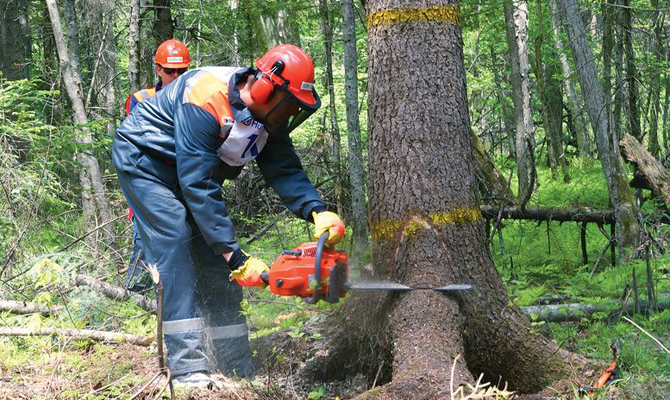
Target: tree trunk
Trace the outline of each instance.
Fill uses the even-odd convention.
[[[550,0],[551,10],[552,28],[555,33],[553,36],[555,46],[561,65],[563,79],[563,83],[567,99],[567,105],[574,121],[576,136],[578,155],[590,155],[590,143],[588,139],[587,125],[582,108],[572,81],[573,74],[560,33],[561,29],[559,14],[555,0]]]
[[[501,77],[499,76],[497,62],[497,57],[493,45],[490,48],[492,68],[494,76],[494,80],[496,84],[498,100],[501,106],[503,117],[502,123],[504,131],[509,141],[510,150],[509,154],[516,155],[516,148],[514,140],[515,136],[514,128],[514,121],[513,112],[509,109],[505,92],[501,83],[502,81]]]
[[[556,65],[553,61],[555,58],[553,52],[550,52],[549,62],[545,63],[543,60],[542,48],[544,40],[544,32],[541,31],[538,35],[535,42],[535,59],[534,70],[541,99],[543,120],[544,128],[548,146],[549,163],[552,173],[553,179],[557,179],[559,166],[562,172],[564,181],[569,182],[569,177],[563,149],[562,134],[562,113],[563,105],[560,84],[555,77],[558,72]],[[537,7],[538,27],[544,27],[544,16],[542,3],[538,2]]]
[[[632,15],[630,7],[630,0],[622,0],[622,6],[620,10],[622,17],[623,43],[625,53],[627,93],[626,104],[628,114],[628,118],[630,130],[630,134],[635,137],[638,141],[642,142],[642,133],[640,125],[640,120],[638,100],[638,93],[637,84],[638,74],[635,62],[635,57],[633,48],[632,33]]]
[[[659,69],[663,62],[663,44],[662,27],[661,23],[662,19],[658,0],[651,0],[652,8],[656,10],[654,14],[654,39],[652,47],[656,64],[651,70],[650,95],[651,105],[649,135],[649,151],[654,157],[658,157],[660,150],[658,137],[660,110],[660,96],[661,82]]]
[[[616,214],[617,221],[616,228],[619,257],[623,259],[626,255],[624,249],[636,249],[639,238],[639,227],[636,215],[636,208],[630,191],[620,155],[618,142],[610,130],[613,125],[611,115],[605,114],[605,101],[603,89],[599,81],[591,51],[588,45],[586,30],[582,21],[576,0],[558,0],[566,25],[582,91],[587,109],[596,138],[598,153],[608,186],[610,199]]]
[[[349,164],[349,178],[351,185],[351,197],[352,219],[349,224],[352,228],[353,234],[353,251],[352,260],[355,267],[363,257],[363,250],[369,246],[368,235],[367,211],[365,195],[365,172],[362,160],[361,137],[359,125],[357,62],[356,34],[355,30],[356,23],[353,0],[343,0],[342,6],[343,18],[342,26],[344,46],[345,92],[347,123],[348,156]]]
[[[509,187],[505,178],[496,167],[481,141],[471,129],[471,137],[476,167],[475,169],[476,173],[478,190],[482,201],[487,204],[505,203],[504,204],[514,203],[516,199]]]
[[[153,0],[154,16],[152,34],[157,46],[161,44],[161,43],[174,37],[173,27],[174,28],[171,11],[171,0]]]
[[[242,0],[244,8],[246,11],[250,21],[258,47],[258,52],[262,54],[263,53],[270,49],[271,45],[270,39],[258,8],[258,4],[251,0]]]
[[[231,56],[232,62],[232,66],[240,66],[241,62],[239,56],[239,39],[238,35],[237,24],[233,28],[232,41]],[[229,7],[233,16],[237,19],[237,12],[239,4],[238,0],[229,0]]]
[[[513,89],[514,109],[516,128],[516,158],[518,174],[518,202],[521,207],[525,206],[529,200],[536,183],[536,174],[534,158],[534,127],[532,122],[531,107],[530,102],[528,48],[527,43],[528,13],[526,0],[505,0],[504,5],[507,33],[507,38],[511,68],[511,81]]]
[[[328,89],[329,97],[329,103],[330,127],[333,161],[335,168],[334,174],[335,188],[335,196],[337,200],[337,210],[338,214],[342,214],[342,186],[340,162],[340,135],[335,100],[335,94],[333,78],[332,57],[332,43],[333,37],[332,33],[327,0],[319,0],[319,8],[321,24],[321,28],[324,42],[324,66],[326,70],[325,79],[325,85]]]
[[[619,141],[623,136],[623,125],[622,121],[623,117],[623,108],[625,103],[624,82],[624,55],[622,26],[620,22],[621,18],[621,13],[619,7],[616,7],[616,11],[614,11],[614,18],[616,23],[616,27],[615,31],[617,40],[614,46],[615,60],[615,84],[616,88],[614,96],[614,111],[613,119],[615,136]]]
[[[132,93],[140,89],[140,60],[141,56],[140,45],[140,0],[130,0],[129,42],[129,64],[128,68],[129,80],[129,92]]]
[[[601,10],[603,23],[602,44],[603,78],[603,87],[606,107],[605,112],[610,116],[612,112],[612,58],[614,38],[613,37],[613,30],[614,10],[607,0],[601,0]]]
[[[5,79],[12,80],[25,79],[29,77],[29,69],[31,53],[30,31],[28,22],[29,10],[29,0],[13,0],[11,1],[3,1],[0,7],[0,44],[2,51],[2,57],[0,57],[0,70]]]
[[[58,8],[55,0],[46,0],[53,28],[54,35],[58,51],[59,59],[66,90],[71,101],[74,112],[74,124],[81,126],[88,125],[88,120],[83,103],[80,83],[81,79],[80,72],[74,67],[78,65],[78,54],[70,54],[63,35]],[[81,165],[80,179],[82,186],[82,199],[86,220],[93,221],[91,225],[95,226],[96,208],[103,223],[111,220],[109,206],[102,182],[102,177],[97,160],[87,151],[78,153],[77,158]],[[78,143],[91,144],[93,139],[90,132],[86,127],[81,129],[76,139]],[[107,245],[115,248],[112,225],[106,224],[104,230]]]
[[[389,382],[373,393],[377,398],[420,399],[450,398],[450,387],[471,381],[474,374],[484,373],[484,381],[507,383],[523,393],[536,391],[569,372],[556,347],[532,333],[529,324],[517,307],[512,307],[484,242],[484,224],[477,205],[474,164],[471,143],[460,25],[460,10],[457,2],[443,2],[439,5],[428,5],[428,1],[386,0],[367,0],[367,11],[369,63],[370,191],[369,205],[373,248],[374,274],[405,284],[439,286],[449,283],[471,283],[475,289],[461,297],[447,297],[428,290],[398,295],[390,294],[354,296],[342,308],[326,337],[332,338],[330,351],[314,369],[322,376],[340,377],[344,371],[369,373],[373,378],[379,370],[380,381]]]

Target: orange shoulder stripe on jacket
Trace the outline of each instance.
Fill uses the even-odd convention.
[[[187,101],[206,110],[221,124],[224,117],[231,117],[232,113],[228,101],[228,84],[220,79],[215,75],[211,73],[202,71],[191,79],[196,80],[187,89]]]

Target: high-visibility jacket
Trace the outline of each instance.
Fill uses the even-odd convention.
[[[188,208],[208,244],[221,255],[239,248],[221,193],[222,181],[237,177],[245,164],[255,159],[266,181],[279,195],[285,205],[297,216],[309,221],[311,211],[325,210],[325,206],[304,171],[289,136],[285,135],[269,137],[262,124],[253,117],[240,98],[238,83],[244,82],[253,72],[251,68],[207,67],[189,71],[165,87],[154,96],[138,104],[117,130],[114,139],[112,157],[116,168],[131,174],[140,174],[170,185],[176,182]],[[156,160],[176,166],[163,176],[151,164]]]
[[[156,93],[162,89],[162,81],[158,81],[158,82],[154,88],[148,88],[136,91],[129,96],[126,101],[125,104],[126,115],[129,115],[132,110],[137,104],[142,102],[156,95]]]

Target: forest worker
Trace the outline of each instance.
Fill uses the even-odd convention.
[[[298,217],[315,223],[315,236],[329,231],[328,243],[335,244],[343,238],[344,224],[336,214],[328,211],[305,173],[288,134],[320,107],[320,100],[314,87],[314,68],[311,58],[298,46],[284,44],[273,48],[256,61],[256,68],[218,67],[199,68],[187,72],[152,98],[139,104],[115,133],[112,156],[121,187],[135,214],[136,223],[144,244],[148,263],[157,266],[164,290],[163,326],[168,352],[168,366],[178,385],[204,386],[210,383],[209,375],[215,367],[227,375],[250,376],[254,374],[245,318],[241,313],[242,286],[262,286],[260,275],[269,268],[263,261],[242,251],[237,241],[221,192],[223,180],[236,178],[246,163],[255,159],[265,180],[279,195],[284,204]],[[211,364],[205,350],[206,333],[212,341],[215,365]]]
[[[156,73],[160,78],[154,88],[148,88],[137,91],[130,95],[125,103],[126,115],[128,115],[137,104],[149,98],[153,97],[156,93],[186,72],[191,60],[188,48],[181,41],[174,39],[169,39],[159,45],[154,60]],[[151,286],[151,278],[144,267],[145,259],[143,255],[141,238],[135,224],[133,222],[133,249],[130,258],[124,287],[128,290],[134,292],[143,292]],[[129,207],[129,220],[133,220],[133,210]]]

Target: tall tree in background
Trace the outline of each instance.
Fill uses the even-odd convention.
[[[128,68],[129,80],[129,92],[132,93],[140,89],[140,61],[141,57],[140,40],[140,0],[130,0],[129,39],[129,64]]]
[[[154,16],[152,34],[157,46],[163,42],[174,37],[174,27],[171,10],[171,0],[153,0]]]
[[[650,86],[650,103],[651,101],[649,136],[649,151],[655,157],[659,156],[660,150],[658,137],[660,112],[660,93],[661,87],[660,72],[663,67],[663,41],[662,28],[663,20],[658,0],[652,0],[651,4],[654,11],[653,25],[654,35],[651,44],[651,49],[653,53],[653,58],[654,64],[651,69]]]
[[[356,263],[362,260],[363,249],[368,247],[368,233],[367,214],[365,194],[365,173],[362,160],[361,135],[359,124],[358,97],[357,57],[356,36],[356,23],[353,0],[343,0],[342,6],[343,18],[342,26],[344,46],[345,92],[346,103],[349,174],[349,178],[351,185],[351,199],[352,219],[349,224],[352,228],[353,234],[353,262]]]
[[[0,5],[0,47],[2,50],[2,57],[0,57],[0,69],[5,79],[14,80],[28,78],[31,54],[30,33],[28,21],[29,0],[12,0],[10,1],[3,1]]]
[[[337,200],[337,213],[342,214],[341,205],[341,194],[342,186],[340,162],[340,134],[336,109],[333,71],[332,60],[332,43],[333,37],[329,13],[327,0],[318,0],[322,34],[324,43],[324,65],[326,72],[324,77],[329,96],[330,133],[331,141],[331,149],[333,157],[332,163],[334,164],[335,196]]]
[[[344,320],[329,324],[335,331],[325,336],[332,338],[329,354],[323,356],[318,369],[325,376],[331,376],[345,364],[349,373],[357,367],[368,372],[380,371],[387,384],[375,392],[376,398],[448,398],[450,384],[456,386],[472,379],[473,374],[485,373],[484,380],[508,383],[522,392],[535,392],[568,371],[555,346],[531,332],[529,323],[517,308],[512,306],[484,242],[484,224],[478,207],[467,101],[459,2],[416,0],[367,0],[369,69],[370,189],[369,208],[372,238],[374,275],[411,285],[437,287],[452,283],[472,283],[473,291],[457,299],[431,291],[355,296],[345,303],[338,316]]]
[[[616,240],[620,258],[624,258],[626,254],[624,248],[633,249],[637,246],[639,239],[639,226],[636,215],[636,208],[630,190],[620,154],[618,139],[612,130],[613,124],[611,115],[607,114],[605,98],[603,88],[599,81],[592,55],[587,39],[587,33],[576,0],[558,0],[566,26],[582,92],[595,136],[598,154],[608,186],[611,203],[615,211],[617,236]]]
[[[537,81],[537,88],[541,99],[543,123],[547,145],[549,163],[553,178],[556,180],[559,166],[565,182],[569,182],[569,178],[562,140],[562,116],[563,104],[560,83],[555,77],[559,72],[555,61],[555,53],[550,51],[546,62],[543,53],[543,45],[545,36],[543,4],[539,1],[536,6],[539,32],[535,42],[535,60],[533,68]]]
[[[625,55],[626,69],[626,77],[627,91],[626,102],[627,116],[631,135],[635,137],[638,141],[642,142],[643,138],[640,123],[640,117],[638,99],[638,75],[633,47],[632,22],[632,14],[630,4],[630,0],[622,0],[621,5],[620,12],[622,16],[623,43]]]
[[[90,131],[83,126],[89,124],[83,102],[80,71],[75,67],[79,65],[77,54],[67,49],[72,47],[66,44],[61,24],[59,11],[55,0],[46,0],[53,28],[64,83],[74,111],[73,118],[79,132],[76,137],[77,142],[86,145],[91,144],[93,140]],[[82,202],[84,210],[85,219],[89,228],[95,227],[98,217],[102,220],[99,221],[105,235],[107,245],[115,249],[114,236],[112,227],[109,223],[111,219],[111,213],[102,181],[102,177],[97,159],[87,151],[80,151],[77,156],[81,169],[79,174],[82,187]],[[67,11],[69,5],[67,0],[64,6]],[[69,21],[69,28],[73,25],[73,21]],[[76,39],[76,29],[72,32]]]
[[[514,108],[516,127],[516,159],[518,175],[518,202],[520,207],[524,207],[529,200],[536,183],[536,171],[534,159],[534,129],[531,112],[529,78],[528,43],[528,8],[526,0],[504,0],[504,7],[509,55],[511,67],[511,81],[513,90]]]
[[[573,73],[572,68],[568,60],[564,44],[561,38],[562,26],[560,22],[559,12],[557,7],[556,0],[550,0],[551,16],[553,35],[552,35],[558,57],[560,61],[564,87],[567,99],[567,105],[574,122],[576,137],[575,136],[577,150],[579,155],[590,155],[590,143],[588,138],[587,125],[579,98],[572,82]]]

